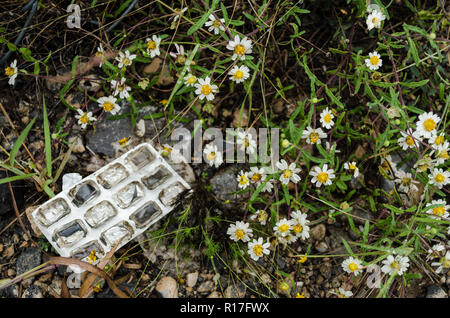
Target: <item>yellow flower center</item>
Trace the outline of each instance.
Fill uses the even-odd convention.
[[[80,118],[80,122],[83,124],[87,124],[89,121],[89,119],[86,113]]]
[[[125,88],[125,84],[120,84],[122,85],[118,85],[117,88],[118,91],[123,91]]]
[[[424,124],[424,128],[428,131],[430,131],[434,130],[436,126],[436,122],[432,119],[430,118],[426,120],[425,120]]]
[[[235,231],[235,236],[238,240],[242,240],[244,238],[245,234],[243,230],[241,229],[239,229]]]
[[[328,173],[324,172],[322,172],[317,175],[317,180],[321,183],[326,183],[324,182],[328,181],[329,177]]]
[[[327,113],[323,118],[326,123],[330,123],[332,119],[331,116],[331,114]]]
[[[357,270],[358,270],[358,265],[355,263],[350,263],[348,266],[349,269],[353,272]]]
[[[443,144],[445,140],[443,136],[437,136],[435,139],[434,143],[435,145],[439,145]]]
[[[186,60],[186,56],[184,55],[178,55],[176,59],[176,62],[179,64],[185,64]]]
[[[244,76],[244,72],[240,70],[237,70],[234,75],[233,75],[235,79],[242,79]]]
[[[350,164],[349,167],[350,170],[356,170],[357,168],[354,164]]]
[[[126,137],[123,138],[118,141],[119,145],[123,146],[124,145],[128,142],[128,138]]]
[[[190,76],[187,80],[188,83],[192,85],[193,84],[196,82],[197,78],[194,76]]]
[[[216,154],[215,152],[211,152],[206,155],[208,156],[206,156],[209,161],[211,161],[215,159],[216,155]]]
[[[245,148],[249,147],[250,143],[248,138],[246,137],[245,136],[243,143],[243,144]]]
[[[376,55],[372,56],[370,59],[370,63],[373,65],[378,65],[378,64],[380,60]]]
[[[6,67],[5,71],[5,75],[9,76],[13,76],[15,72],[15,69],[11,67]]]
[[[293,174],[291,170],[290,169],[286,169],[285,171],[284,169],[283,176],[285,179],[286,179],[290,178]]]
[[[438,183],[443,183],[445,180],[445,176],[439,173],[434,177],[434,180]]]
[[[112,109],[113,111],[114,105],[112,102],[108,101],[106,101],[103,105],[103,107],[106,112],[110,112]]]
[[[92,263],[96,261],[97,257],[96,256],[96,251],[94,248],[93,252],[92,250],[88,258],[88,262],[92,264]]]
[[[399,264],[395,261],[391,264],[391,268],[399,271],[401,268],[400,264]]]
[[[150,50],[154,50],[156,47],[156,42],[152,40],[147,43],[147,48]]]
[[[301,233],[303,230],[303,226],[299,224],[293,226],[293,230],[295,234]]]
[[[253,249],[253,253],[257,256],[261,256],[263,252],[263,248],[261,244],[258,244],[254,246]]]
[[[296,296],[296,298],[305,298],[305,297],[304,293],[299,294],[301,293],[297,293]]]
[[[450,259],[448,259],[445,257],[443,257],[441,261],[442,266],[445,268],[450,268]]]
[[[126,65],[126,66],[131,64],[131,62],[128,58],[124,57],[122,60],[122,64]]]
[[[379,20],[377,17],[373,17],[372,19],[372,23],[375,24],[376,24],[380,21]]]
[[[252,178],[251,176],[252,181],[256,182],[261,180],[262,176],[262,175],[258,173],[254,173],[256,174],[253,174]]]
[[[98,51],[95,53],[96,57],[100,57],[103,58],[104,54],[102,51]]]
[[[236,54],[241,56],[245,54],[245,47],[243,45],[239,44],[237,46],[236,44],[234,51]]]
[[[449,156],[447,150],[443,149],[445,150],[443,150],[439,153],[439,157],[447,160],[449,159]]]
[[[204,84],[201,88],[201,92],[203,95],[207,95],[211,94],[212,90],[211,86],[207,84]]]
[[[290,227],[288,224],[283,224],[278,227],[279,231],[283,233],[288,231]]]
[[[219,28],[221,25],[220,21],[216,20],[214,20],[213,25],[215,28]]]
[[[315,132],[314,132],[310,134],[309,139],[310,137],[310,142],[314,144],[319,140],[319,134]]]
[[[440,206],[440,207],[433,208],[432,213],[437,216],[443,216],[445,213],[445,208],[444,206]]]
[[[241,175],[243,176],[240,176],[240,184],[243,185],[247,184],[248,182],[248,180],[246,176],[245,175]]]
[[[408,177],[403,177],[401,181],[403,186],[409,186],[411,183],[412,179]]]
[[[406,140],[407,145],[412,146],[414,146],[414,140],[411,136],[407,136],[405,142]]]

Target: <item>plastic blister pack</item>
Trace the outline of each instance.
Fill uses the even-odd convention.
[[[144,143],[129,151],[92,174],[84,178],[68,189],[63,191],[31,213],[36,224],[58,253],[62,256],[87,260],[90,254],[95,251],[96,257],[100,259],[119,242],[118,248],[122,246],[145,231],[148,227],[173,210],[174,205],[179,195],[190,190],[190,186],[161,156],[150,144]]]

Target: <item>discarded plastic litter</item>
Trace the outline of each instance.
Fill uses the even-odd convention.
[[[61,256],[78,258],[87,261],[93,251],[99,260],[118,243],[120,247],[143,232],[150,226],[172,210],[179,195],[190,188],[188,184],[161,156],[150,144],[142,144],[121,156],[96,172],[82,179],[33,211],[32,215],[38,227]]]

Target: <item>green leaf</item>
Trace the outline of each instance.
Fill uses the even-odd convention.
[[[14,167],[15,158],[22,144],[26,138],[29,133],[30,130],[37,118],[37,116],[35,116],[31,121],[25,128],[19,136],[14,144],[12,149],[10,153],[10,165]]]
[[[35,173],[29,173],[31,174],[26,174],[9,177],[1,179],[0,180],[0,184],[2,184],[19,180],[30,178],[35,175],[37,174]]]
[[[47,172],[47,176],[51,178],[52,174],[52,165],[51,144],[51,139],[50,130],[46,107],[45,98],[43,98],[43,114],[44,128],[45,148],[46,166]]]

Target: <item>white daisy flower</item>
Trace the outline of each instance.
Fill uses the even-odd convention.
[[[218,151],[218,149],[216,145],[212,143],[206,145],[204,151],[204,155],[205,153],[207,161],[211,167],[212,166],[214,165],[217,169],[223,162],[223,160],[222,153]]]
[[[147,54],[150,55],[151,58],[153,58],[160,55],[160,49],[159,49],[161,41],[161,38],[156,35],[153,35],[152,38],[148,38],[146,39],[147,43]]]
[[[95,53],[96,57],[101,58],[101,63],[100,61],[99,67],[102,67],[102,65],[105,59],[105,52],[102,46],[102,43],[99,43],[99,46],[97,48],[97,52]]]
[[[445,251],[446,248],[445,248],[444,244],[440,243],[432,246],[428,251],[429,257],[432,258],[436,258],[441,256],[441,252]]]
[[[294,184],[301,180],[297,173],[298,173],[302,170],[299,168],[297,168],[295,162],[294,162],[289,165],[287,163],[283,158],[282,160],[276,163],[276,167],[283,172],[281,173],[280,177],[280,181],[284,184],[287,185],[291,180]]]
[[[176,11],[176,15],[173,18],[173,22],[179,21],[178,20],[188,8],[189,7],[184,7],[186,8],[178,9],[173,10]],[[171,17],[169,20],[172,19]]]
[[[340,153],[341,151],[337,149],[336,150],[337,144],[335,143],[334,142],[331,146],[330,144],[327,140],[325,144],[325,149],[330,153],[334,147],[334,153]]]
[[[268,215],[266,211],[262,210],[258,210],[254,213],[256,214],[251,215],[249,219],[253,221],[257,221],[258,222],[263,226],[265,226],[268,218]]]
[[[119,112],[121,108],[116,102],[117,98],[116,98],[112,96],[108,96],[108,97],[105,96],[98,99],[97,102],[99,105],[99,106],[103,108],[105,112],[108,112],[114,115],[118,112]]]
[[[427,203],[426,207],[428,207],[434,205],[438,205],[438,206],[427,210],[426,213],[431,215],[438,219],[443,217],[444,218],[448,218],[449,216],[450,206],[449,204],[448,206],[446,201],[442,199],[438,199],[440,200],[432,200],[432,202],[431,203]]]
[[[430,184],[434,184],[438,189],[442,189],[442,187],[450,183],[450,172],[448,171],[443,171],[443,169],[435,168],[434,168],[431,174],[428,176],[430,180],[429,182]]]
[[[316,183],[316,187],[320,187],[322,184],[327,186],[332,184],[332,179],[336,178],[335,177],[334,170],[332,169],[328,169],[328,164],[324,164],[322,169],[318,166],[313,167],[309,174],[313,177],[311,181],[313,184]]]
[[[289,234],[291,229],[292,223],[292,221],[285,218],[284,218],[279,221],[276,224],[273,228],[275,235],[280,237],[284,237],[288,234]]]
[[[403,275],[404,272],[406,272],[409,266],[409,258],[405,256],[397,255],[389,255],[386,259],[381,262],[384,264],[381,269],[384,273],[392,275],[393,274]]]
[[[388,173],[394,172],[394,174],[397,170],[396,164],[393,160],[390,154],[386,156],[381,158],[381,167]]]
[[[431,266],[438,266],[437,270],[436,268],[436,273],[440,273],[445,269],[450,269],[450,251],[447,251],[445,255],[446,256],[441,257],[440,261],[431,263]]]
[[[255,167],[251,167],[250,170],[250,172],[248,172],[248,176],[251,182],[252,183],[256,185],[257,187],[263,183],[265,183],[264,182],[266,178],[266,169],[263,167],[259,168]]]
[[[432,136],[436,134],[436,131],[437,125],[440,121],[440,120],[439,116],[438,116],[432,112],[427,112],[429,113],[424,113],[420,115],[419,115],[417,123],[416,122],[417,131],[420,135],[427,139],[431,138]]]
[[[232,60],[236,60],[238,58],[241,60],[245,60],[245,54],[251,54],[252,52],[252,41],[246,37],[245,36],[242,40],[237,34],[234,39],[235,40],[230,40],[226,48],[232,51],[233,51],[233,53]]]
[[[371,70],[378,70],[382,65],[382,60],[380,54],[379,54],[375,51],[370,53],[369,54],[369,58],[367,59],[365,59],[366,66]]]
[[[248,242],[253,235],[252,233],[252,229],[249,228],[249,223],[245,223],[241,221],[237,221],[235,224],[231,224],[228,229],[227,233],[230,237],[231,240],[236,241],[236,242],[240,240],[244,242]]]
[[[185,52],[183,45],[179,45],[176,43],[174,43],[175,49],[176,47],[176,52],[170,52],[169,55],[175,59],[176,59],[177,62],[183,65],[186,59]]]
[[[231,70],[229,73],[230,77],[230,81],[231,80],[237,83],[240,83],[249,78],[250,74],[250,71],[248,67],[244,65],[241,65],[239,68],[236,64]]]
[[[9,85],[13,85],[15,84],[15,80],[18,74],[17,61],[18,60],[14,60],[10,65],[10,66],[5,68],[5,75],[9,77],[8,83]]]
[[[320,114],[320,121],[323,127],[327,129],[331,129],[331,128],[334,124],[333,117],[334,119],[334,116],[331,110],[328,109],[328,106],[327,108],[323,110]]]
[[[186,87],[187,86],[194,87],[194,86],[197,81],[197,77],[194,75],[190,73],[188,74],[184,77]]]
[[[114,90],[113,95],[114,96],[119,95],[121,99],[125,99],[129,97],[129,91],[131,91],[131,87],[127,86],[125,82],[126,82],[126,78],[122,77],[120,81],[112,80],[111,81],[111,88]]]
[[[385,21],[385,16],[381,12],[377,10],[373,10],[368,16],[366,21],[367,27],[369,31],[375,28],[379,29],[381,27],[381,23],[384,19]]]
[[[425,155],[424,155],[422,159],[420,159],[415,163],[414,168],[419,170],[422,172],[426,172],[429,168],[430,170],[434,168],[434,163],[431,158],[429,154]]]
[[[237,177],[238,184],[239,188],[244,189],[246,189],[250,183],[250,181],[248,176],[248,172],[243,172],[242,169],[240,173]]]
[[[269,249],[270,245],[270,243],[268,242],[264,243],[262,238],[261,237],[256,240],[255,238],[252,242],[248,242],[248,252],[252,259],[256,261],[258,261],[261,256],[265,255],[269,255],[270,253]]]
[[[80,128],[85,129],[89,123],[96,121],[96,118],[92,116],[92,112],[85,112],[80,109],[77,110],[78,114],[79,115],[75,115],[75,118],[78,119],[78,124],[82,127]]]
[[[241,131],[238,132],[236,142],[239,147],[240,144],[240,149],[245,151],[248,154],[252,154],[254,153],[257,146],[256,140],[254,140],[252,134],[245,132],[241,130]]]
[[[298,239],[299,238],[291,233],[289,233],[285,236],[280,236],[277,238],[279,243],[286,245],[289,244],[296,242]]]
[[[437,149],[438,146],[443,145],[446,140],[445,141],[445,137],[444,133],[439,133],[441,134],[433,134],[429,139],[429,143],[433,149]]]
[[[138,56],[136,55],[131,55],[129,51],[128,50],[124,52],[126,53],[120,52],[119,51],[119,56],[115,59],[119,62],[118,67],[120,68],[129,66],[132,64],[132,60],[136,58]]]
[[[305,139],[308,144],[321,144],[321,139],[325,138],[328,136],[323,131],[321,128],[315,129],[309,126],[302,133],[302,138]]]
[[[346,162],[344,165],[344,169],[352,171],[354,179],[355,178],[357,178],[359,174],[359,168],[357,166],[356,162],[352,161],[354,162]]]
[[[436,164],[436,165],[440,165],[444,163],[449,160],[449,146],[450,146],[449,142],[445,141],[444,144],[439,145],[436,149],[437,150],[433,150],[430,155],[433,155],[434,153]]]
[[[225,31],[225,27],[223,26],[225,22],[225,19],[221,18],[222,19],[217,20],[213,14],[210,14],[209,19],[205,24],[206,27],[209,27],[208,30],[210,32],[214,31],[214,35],[215,33],[216,35],[220,33],[220,30]]]
[[[419,182],[413,179],[411,173],[403,171],[404,170],[398,170],[396,173],[396,177],[397,177],[394,181],[394,182],[399,184],[399,191],[406,192],[404,193],[409,193],[409,191],[416,192],[418,191],[418,187],[414,184],[419,184]]]
[[[273,184],[274,180],[272,179],[271,179],[267,181],[262,182],[264,183],[263,189],[262,187],[261,192],[266,192],[271,193],[273,189],[274,185]]]
[[[362,262],[360,260],[353,257],[350,257],[348,258],[342,262],[342,265],[341,265],[345,272],[352,274],[353,272],[354,276],[358,276],[363,270],[362,266]]]
[[[352,296],[353,296],[353,295],[352,291],[348,290],[343,289],[345,288],[340,287],[338,292],[337,294],[338,298],[348,298]]]
[[[218,89],[217,85],[213,85],[212,86],[210,77],[207,76],[205,79],[198,78],[198,83],[194,84],[196,89],[195,94],[199,95],[199,99],[202,100],[205,98],[209,101],[213,100],[214,98],[214,94],[212,93],[217,93]]]
[[[307,219],[307,215],[303,213],[299,210],[297,210],[291,214],[292,229],[296,237],[298,237],[304,240],[308,239],[310,236],[310,227],[308,226],[309,222]]]
[[[419,147],[419,142],[423,141],[420,135],[417,131],[412,132],[411,128],[407,133],[402,131],[400,131],[402,137],[398,138],[398,142],[400,146],[403,150],[406,150],[410,148],[414,148]]]

